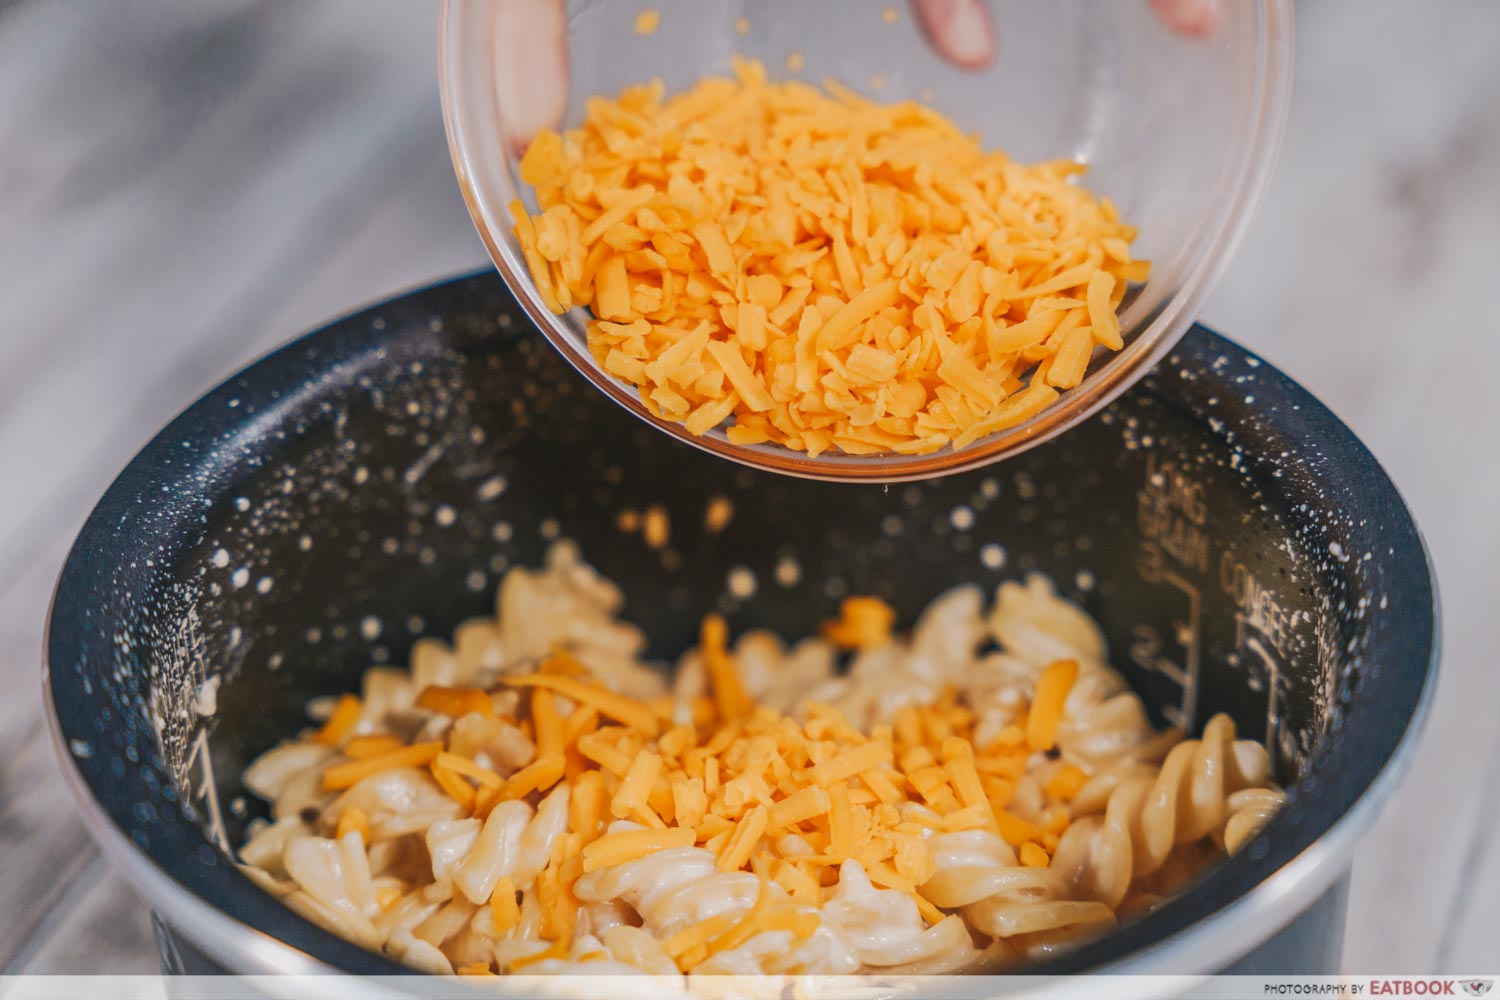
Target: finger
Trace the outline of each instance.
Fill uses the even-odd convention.
[[[556,128],[561,122],[567,103],[569,68],[566,40],[566,0],[498,0],[494,5],[494,39],[497,51],[495,88],[499,106],[504,115],[505,140],[516,155],[523,153],[534,136],[543,129]]]
[[[986,4],[979,0],[911,0],[913,15],[925,38],[943,58],[961,68],[972,70],[984,69],[993,62],[998,48],[995,30]]]
[[[1187,37],[1205,37],[1211,34],[1218,21],[1218,0],[1149,0],[1150,5],[1160,18],[1174,31]]]

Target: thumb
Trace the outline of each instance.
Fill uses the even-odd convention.
[[[911,0],[911,8],[915,19],[925,38],[944,59],[963,69],[978,70],[986,68],[994,59],[998,48],[995,30],[987,5],[981,0]]]
[[[1211,34],[1218,20],[1218,5],[1216,0],[1150,0],[1150,6],[1171,29],[1182,35],[1193,37],[1202,37]]]
[[[565,0],[493,0],[493,41],[496,52],[494,84],[499,107],[504,117],[505,142],[519,156],[538,132],[560,125],[567,103],[569,76]]]

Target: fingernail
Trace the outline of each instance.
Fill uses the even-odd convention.
[[[494,85],[499,108],[502,114],[506,141],[515,155],[522,155],[536,133],[560,126],[566,106],[569,78],[565,3],[561,0],[505,0],[494,5],[494,35],[497,55]]]
[[[1177,33],[1190,37],[1206,37],[1212,33],[1218,22],[1218,0],[1150,0],[1151,6],[1167,25]]]
[[[924,36],[943,58],[964,69],[975,70],[984,69],[993,62],[998,48],[995,30],[987,6],[980,0],[912,0],[913,15]]]

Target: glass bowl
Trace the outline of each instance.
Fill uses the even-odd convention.
[[[1222,3],[1210,31],[1191,37],[1170,30],[1144,0],[1099,3],[1088,0],[994,0],[988,8],[999,39],[998,57],[981,69],[958,68],[927,45],[909,9],[860,0],[797,0],[573,0],[562,20],[552,0],[445,0],[439,42],[442,101],[450,149],[465,200],[494,262],[537,326],[570,363],[621,406],[663,431],[704,450],[758,468],[811,478],[885,482],[924,478],[971,469],[1018,453],[1071,427],[1103,407],[1159,361],[1190,325],[1252,218],[1269,179],[1287,112],[1292,58],[1291,0]],[[1035,418],[966,446],[924,455],[807,455],[773,444],[735,445],[718,429],[701,436],[647,411],[634,387],[605,372],[587,349],[587,310],[552,314],[531,281],[507,205],[517,197],[534,210],[537,204],[518,174],[521,136],[560,113],[563,129],[581,124],[587,98],[659,76],[673,93],[707,76],[727,73],[736,54],[759,58],[774,78],[833,79],[880,100],[920,99],[1023,163],[1067,157],[1089,165],[1082,183],[1117,204],[1122,219],[1140,229],[1132,254],[1153,261],[1152,272],[1121,302],[1122,351],[1096,356],[1084,381]],[[635,18],[648,7],[661,15],[655,32],[638,34]],[[532,81],[566,73],[568,99]]]

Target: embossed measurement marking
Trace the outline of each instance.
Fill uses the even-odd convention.
[[[1172,621],[1172,635],[1170,645],[1178,650],[1177,658],[1168,655],[1169,644],[1152,626],[1140,624],[1133,629],[1130,653],[1132,660],[1142,668],[1165,676],[1182,688],[1179,704],[1163,706],[1162,714],[1171,724],[1190,733],[1195,722],[1200,676],[1200,634],[1201,594],[1199,588],[1166,566],[1162,548],[1151,542],[1143,542],[1137,561],[1137,570],[1144,582],[1169,586],[1186,596],[1186,612]]]
[[[201,785],[192,790],[194,798],[203,801],[207,819],[207,831],[212,841],[225,853],[233,855],[224,826],[208,743],[208,732],[206,727],[200,729],[192,744],[192,752],[189,758],[189,770],[195,765],[201,770]]]
[[[1296,631],[1298,624],[1306,619],[1306,611],[1286,607],[1281,595],[1267,586],[1229,551],[1221,557],[1219,574],[1221,590],[1235,600],[1236,648],[1247,652],[1249,660],[1246,664],[1252,688],[1256,689],[1263,684],[1267,689],[1265,745],[1273,750],[1283,745],[1280,735],[1279,695],[1284,664],[1292,661],[1299,644]]]
[[[206,643],[196,608],[190,604],[181,625],[167,637],[164,654],[152,665],[157,677],[152,689],[148,716],[157,734],[164,760],[174,781],[187,789],[189,800],[201,802],[206,815],[207,833],[214,844],[227,853],[232,853],[223,822],[208,741],[208,725],[203,713],[214,709],[203,704],[207,667]],[[193,781],[195,768],[198,772],[198,782]]]
[[[1278,700],[1280,681],[1280,673],[1278,661],[1260,640],[1258,637],[1251,635],[1244,640],[1244,647],[1259,658],[1266,673],[1268,692],[1264,745],[1269,748],[1276,747],[1275,736],[1279,725]]]

